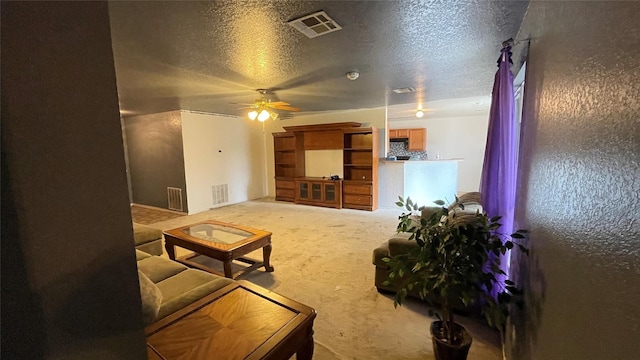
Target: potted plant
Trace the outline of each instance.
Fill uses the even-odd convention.
[[[465,203],[456,197],[456,201],[446,208],[440,199],[434,203],[439,207],[423,208],[409,198],[400,200],[395,204],[408,210],[400,216],[397,231],[410,233],[409,242],[415,241],[415,246],[409,246],[407,252],[383,259],[390,267],[390,273],[386,283],[397,287],[393,306],[401,305],[409,293],[417,294],[440,310],[436,314],[440,320],[432,322],[431,333],[436,359],[465,359],[471,344],[471,337],[464,327],[454,321],[453,309],[461,306],[477,310],[484,315],[489,325],[498,329],[504,342],[504,328],[508,314],[508,307],[511,302],[522,306],[522,291],[509,279],[500,284],[495,274],[507,275],[500,269],[500,255],[516,246],[524,253],[528,254],[527,248],[515,242],[524,239],[525,229],[508,235],[498,233],[501,224],[499,216],[490,218],[484,211],[465,209]],[[503,289],[495,299],[490,293],[497,285]],[[420,213],[426,208],[430,214]]]

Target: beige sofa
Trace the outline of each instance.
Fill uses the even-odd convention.
[[[196,269],[189,268],[175,261],[136,249],[136,255],[145,325],[148,325],[163,318],[221,288],[236,281]]]

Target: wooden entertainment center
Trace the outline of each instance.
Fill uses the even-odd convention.
[[[284,127],[285,132],[273,133],[274,141],[275,182],[276,200],[287,201],[303,204],[338,208],[346,208],[372,211],[378,208],[378,128],[363,127],[357,122],[338,123]],[[328,173],[326,177],[305,177],[305,154],[306,150],[342,150],[342,162],[343,178],[338,180],[331,180]]]

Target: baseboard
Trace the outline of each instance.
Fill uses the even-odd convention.
[[[130,206],[136,206],[153,210],[163,211],[176,214],[179,215],[188,215],[188,213],[162,208],[146,205],[134,203],[130,203]]]

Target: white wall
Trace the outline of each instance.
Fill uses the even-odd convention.
[[[382,108],[368,109],[321,113],[305,115],[300,114],[291,119],[273,121],[269,120],[263,123],[265,126],[266,160],[266,179],[268,186],[268,196],[275,196],[274,167],[273,132],[284,132],[283,126],[291,126],[347,122],[359,122],[368,127],[375,127],[384,133],[386,118],[386,110]],[[384,152],[380,151],[381,155]]]
[[[207,210],[211,208],[259,198],[265,195],[265,158],[263,134],[263,127],[258,123],[239,117],[194,113],[182,111],[182,128],[188,208],[190,214]],[[229,203],[213,205],[212,185],[229,184]]]
[[[400,120],[389,120],[389,129],[410,128],[418,128],[423,127],[427,129],[427,152],[430,160],[435,158],[438,151],[441,159],[461,158],[465,159],[459,163],[458,186],[458,192],[478,191],[480,182],[488,124],[488,111],[483,111],[474,116],[469,116]]]

